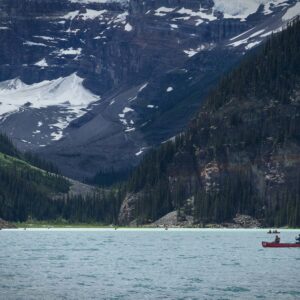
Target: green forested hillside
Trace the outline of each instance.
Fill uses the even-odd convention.
[[[250,214],[268,225],[281,225],[300,226],[300,47],[300,23],[298,19],[281,33],[271,37],[266,44],[246,58],[236,70],[227,75],[210,95],[196,118],[192,120],[188,129],[174,140],[169,142],[149,154],[135,171],[127,184],[128,194],[136,200],[132,203],[130,220],[136,219],[141,223],[150,222],[173,210],[177,210],[180,215],[192,215],[195,223],[223,222],[231,220],[237,213]]]
[[[7,220],[20,221],[25,221],[28,217],[45,218],[51,216],[51,194],[58,193],[66,193],[69,189],[69,182],[60,176],[40,169],[23,160],[21,160],[22,156],[15,148],[7,137],[0,134],[0,217]]]
[[[28,153],[24,154],[20,153],[6,136],[0,134],[0,218],[10,221],[21,222],[31,219],[36,220],[64,220],[68,222],[97,222],[105,224],[117,223],[118,211],[121,201],[121,189],[108,191],[97,189],[88,194],[73,193],[69,192],[70,188],[74,183],[63,177],[58,174],[52,173],[57,170],[54,166],[32,154]]]
[[[56,168],[30,154],[23,155],[17,151],[7,137],[0,135],[0,218],[15,221],[23,221],[33,218],[39,220],[64,219],[73,222],[99,222],[107,224],[118,223],[125,225],[135,220],[139,224],[150,223],[170,212],[176,210],[180,218],[192,217],[195,224],[200,224],[229,222],[237,213],[250,215],[258,219],[264,224],[270,226],[300,226],[300,31],[300,22],[296,21],[283,32],[271,37],[269,41],[255,52],[247,56],[239,67],[225,77],[207,99],[202,109],[186,131],[146,155],[142,162],[123,185],[109,190],[99,189],[87,195],[68,193],[71,184],[67,179],[55,174]],[[101,178],[106,174],[98,173]],[[107,184],[112,180],[108,177]]]

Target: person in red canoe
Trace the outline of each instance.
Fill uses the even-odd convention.
[[[296,239],[296,244],[300,244],[300,235],[299,233],[298,237],[294,238]]]
[[[274,241],[274,243],[279,244],[280,242],[280,238],[277,234]]]

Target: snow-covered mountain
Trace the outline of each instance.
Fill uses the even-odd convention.
[[[13,114],[19,114],[27,110],[33,111],[36,118],[29,118],[25,121],[27,126],[34,127],[36,126],[37,130],[32,132],[32,134],[26,138],[26,133],[23,133],[23,137],[22,142],[38,145],[40,147],[46,146],[43,142],[44,139],[49,140],[49,138],[53,141],[58,140],[62,137],[64,129],[69,125],[71,121],[84,115],[92,103],[100,100],[99,96],[93,94],[82,85],[83,80],[74,73],[69,76],[60,78],[53,80],[47,80],[29,85],[25,84],[19,79],[8,80],[0,83],[0,113],[3,120]],[[48,111],[42,117],[41,112],[50,107],[52,112]],[[47,119],[47,130],[43,125]],[[41,120],[39,120],[39,116],[41,116]]]
[[[289,21],[300,13],[300,3],[295,0],[151,0],[145,1],[127,0],[3,0],[0,4],[0,54],[0,129],[9,134],[21,150],[29,149],[39,152],[60,165],[65,174],[79,178],[91,176],[99,170],[126,169],[136,164],[147,149],[170,138],[182,130],[198,108],[202,100],[219,77],[244,55],[264,41],[273,32],[280,31]]]

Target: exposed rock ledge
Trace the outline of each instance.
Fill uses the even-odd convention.
[[[250,216],[246,215],[237,214],[235,218],[233,219],[235,223],[241,227],[246,228],[257,228],[262,227],[261,223],[256,219]]]
[[[195,224],[194,221],[193,216],[187,215],[182,214],[178,215],[178,211],[172,211],[154,222],[150,224],[145,224],[142,226],[151,227],[162,227],[166,226],[171,227],[191,227],[214,228],[259,228],[263,225],[256,219],[248,215],[237,214],[231,222],[222,223],[216,224]],[[143,196],[141,193],[130,193],[126,195],[126,196],[121,206],[118,218],[119,224],[121,226],[129,226],[134,227],[138,226],[136,218],[136,204],[139,198]]]
[[[246,215],[237,214],[232,223],[210,224],[205,225],[207,226],[198,226],[201,224],[193,224],[193,217],[189,216],[179,217],[177,211],[174,211],[167,214],[150,225],[152,227],[161,227],[165,226],[172,227],[195,227],[218,228],[258,228],[262,227],[260,222],[256,219],[250,216]]]
[[[172,211],[156,221],[151,224],[151,226],[162,227],[162,226],[177,227],[189,227],[193,225],[193,217],[191,216],[185,216],[184,218],[180,217],[178,217],[178,212],[176,211]]]
[[[133,193],[128,193],[125,198],[121,206],[118,218],[119,225],[124,226],[129,224],[129,226],[137,226],[136,219],[135,221],[136,209],[136,203],[137,203],[140,196],[140,193],[135,194]]]
[[[245,215],[237,214],[235,218],[233,218],[233,222],[231,223],[211,224],[206,225],[206,227],[211,228],[261,228],[262,226],[260,222],[256,219],[248,215]]]
[[[0,218],[0,230],[3,229],[12,229],[16,228],[16,226]]]

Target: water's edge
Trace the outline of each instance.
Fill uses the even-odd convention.
[[[29,227],[7,228],[8,229],[3,228],[2,231],[18,231],[16,232],[23,231],[106,231],[110,232],[119,231],[129,231],[160,232],[170,231],[183,232],[260,232],[264,233],[270,228],[196,228],[182,227],[178,228],[174,227],[170,227],[167,229],[163,228],[135,227],[120,227],[116,228],[112,227],[72,227],[66,226],[64,227]],[[294,228],[280,228],[278,233],[291,232],[296,232],[300,231],[300,229]],[[274,233],[269,235],[271,236],[275,234]]]

